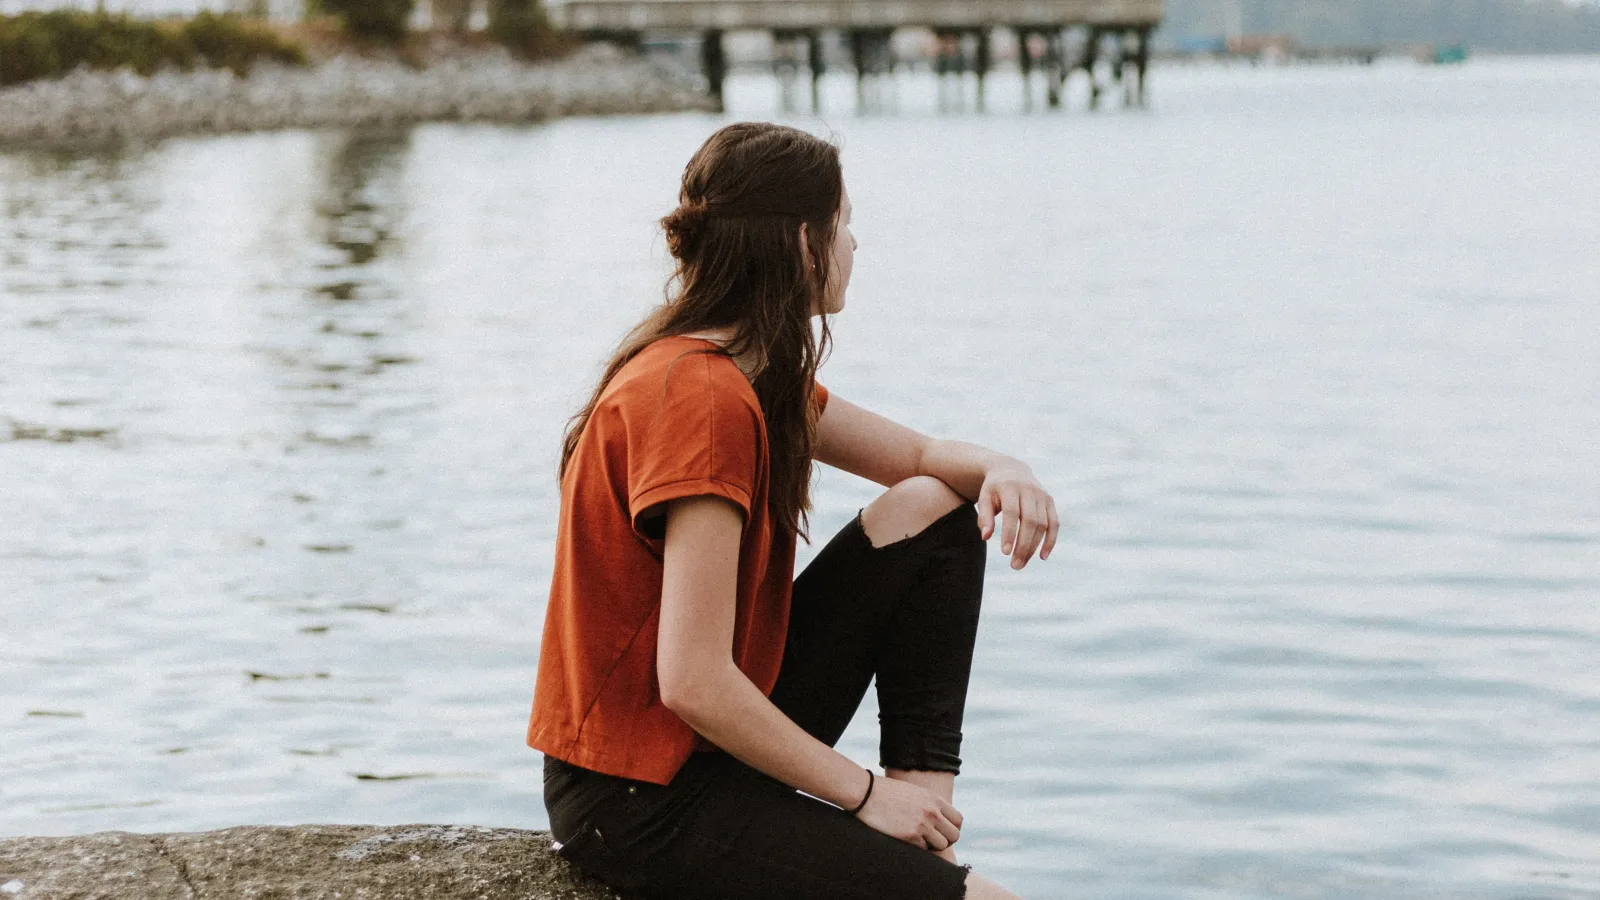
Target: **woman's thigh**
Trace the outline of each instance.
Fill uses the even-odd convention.
[[[627,809],[611,821],[612,873],[598,873],[630,895],[653,900],[868,900],[956,900],[963,896],[967,868],[875,831],[842,810],[799,793],[722,753],[696,754],[668,787],[642,783],[626,795]]]

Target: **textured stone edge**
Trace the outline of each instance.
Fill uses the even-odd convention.
[[[190,879],[186,864],[179,858],[175,857],[169,852],[165,840],[159,836],[153,836],[148,839],[159,856],[169,864],[170,864],[188,893],[188,898],[192,900],[199,897],[199,893]]]
[[[457,900],[616,900],[615,894],[556,856],[548,831],[426,824],[387,826],[314,825],[292,826],[243,826],[208,832],[161,834],[105,832],[77,836],[0,839],[0,900],[221,900],[225,898],[269,897],[281,900],[340,898],[347,900]]]

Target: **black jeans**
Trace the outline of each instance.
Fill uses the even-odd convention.
[[[796,791],[720,751],[695,753],[667,786],[610,776],[545,757],[544,799],[560,855],[631,897],[684,900],[831,900],[835,898],[957,900],[965,895],[966,868],[876,831],[838,808]],[[978,621],[986,554],[973,505],[962,504],[913,537],[873,548],[857,516],[831,539],[795,581],[785,656],[771,700],[806,731],[832,747],[848,725],[876,676],[881,728],[879,765],[889,768],[958,772],[963,712]]]

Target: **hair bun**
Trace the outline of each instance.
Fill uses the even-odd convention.
[[[685,202],[661,220],[666,234],[668,248],[672,255],[681,261],[686,261],[697,252],[707,216],[707,206],[703,203],[689,203]]]

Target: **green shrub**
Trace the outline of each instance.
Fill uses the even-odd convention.
[[[305,64],[305,53],[265,26],[230,14],[221,15],[205,12],[184,22],[143,20],[120,14],[58,10],[0,17],[0,86],[65,75],[81,66],[96,69],[128,68],[147,76],[166,66],[189,70],[200,60],[213,67],[227,67],[242,75],[256,60],[267,59],[292,64]]]
[[[14,84],[37,78],[61,74],[65,69],[56,43],[48,32],[22,17],[14,19],[0,19],[0,86]]]
[[[319,7],[341,18],[347,31],[352,35],[392,42],[399,42],[406,35],[408,22],[416,0],[320,0]]]
[[[551,55],[564,48],[566,41],[564,36],[551,25],[539,0],[490,0],[488,31],[493,38],[517,54],[528,57],[537,57]]]
[[[109,69],[128,66],[141,75],[152,75],[166,63],[182,69],[193,68],[195,58],[194,49],[179,29],[164,24],[136,20],[123,16],[102,16],[97,26],[85,30],[73,29],[72,34],[87,46],[87,53],[81,60],[92,68]]]
[[[230,14],[219,15],[205,10],[185,23],[183,33],[195,51],[213,68],[228,68],[241,75],[245,74],[253,63],[260,59],[294,65],[304,65],[307,57],[301,48],[286,41],[269,28],[259,23]]]

